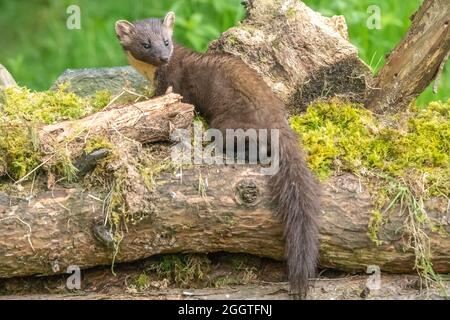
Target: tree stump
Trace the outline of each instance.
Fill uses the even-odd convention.
[[[237,27],[232,28],[223,33],[219,40],[211,42],[209,52],[224,52],[239,56],[246,63],[260,74],[278,96],[285,102],[291,113],[297,113],[305,110],[308,104],[317,99],[335,96],[343,97],[355,102],[363,102],[368,84],[372,81],[370,69],[358,56],[358,49],[348,41],[347,27],[343,16],[335,16],[331,18],[324,17],[306,6],[303,2],[290,0],[274,1],[253,0],[247,2],[247,18]]]

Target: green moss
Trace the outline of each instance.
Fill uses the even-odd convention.
[[[26,88],[14,87],[7,88],[0,92],[0,176],[6,173],[14,179],[20,179],[43,162],[43,154],[40,150],[37,134],[38,127],[43,124],[50,124],[61,121],[78,119],[106,106],[111,98],[111,94],[106,91],[97,92],[93,98],[82,98],[73,93],[67,91],[67,85],[61,85],[55,91],[33,92]],[[70,153],[63,145],[61,150],[57,149],[53,157],[53,161],[49,165],[53,167],[55,172],[71,181],[75,180],[77,172],[70,158]],[[88,143],[87,149],[94,149],[100,145],[107,146],[107,142],[94,139]]]
[[[99,136],[95,136],[88,139],[85,146],[84,151],[87,155],[97,150],[104,149],[112,150],[113,149],[113,145],[106,138]]]
[[[335,102],[329,104],[321,103],[313,105],[309,107],[306,114],[301,116],[295,116],[290,118],[291,127],[300,134],[305,147],[309,154],[308,162],[312,170],[322,179],[329,177],[334,170],[349,169],[359,165],[361,158],[359,145],[366,143],[369,132],[364,124],[369,116],[368,112],[362,109],[355,108],[354,106],[341,104]],[[355,147],[353,144],[355,141],[359,143]],[[341,163],[336,162],[339,159]]]
[[[67,150],[61,149],[63,150],[58,150],[56,156],[56,161],[54,167],[56,169],[56,173],[60,176],[65,178],[67,182],[73,182],[77,180],[78,169],[73,165],[70,152]]]
[[[142,273],[135,279],[134,284],[137,290],[140,291],[147,289],[149,285],[150,279],[150,278],[147,274],[143,273]]]
[[[26,88],[19,88],[11,87],[4,90],[2,101],[2,111],[8,118],[13,120],[22,119],[33,122],[49,124],[64,120],[79,119],[95,110],[90,104],[88,99],[84,99],[73,93],[67,91],[67,86],[61,85],[55,91],[33,92]]]
[[[432,101],[426,109],[413,108],[380,122],[370,111],[335,100],[327,103],[322,102],[311,105],[304,115],[291,117],[290,122],[292,127],[300,136],[305,149],[309,152],[308,162],[311,169],[323,180],[340,171],[352,172],[363,179],[367,176],[367,181],[373,186],[372,191],[375,209],[368,223],[368,237],[378,245],[383,243],[379,238],[380,229],[389,218],[389,214],[395,210],[406,218],[401,231],[406,242],[406,247],[414,251],[416,259],[415,267],[422,278],[440,283],[439,278],[432,268],[429,238],[424,230],[440,230],[428,216],[424,206],[424,201],[433,196],[450,197],[450,100],[445,103]]]
[[[97,111],[101,110],[107,106],[110,102],[112,98],[112,93],[108,90],[103,90],[96,92],[92,100],[92,105],[95,111]]]
[[[157,276],[162,279],[167,279],[179,286],[184,287],[191,287],[198,281],[205,280],[211,269],[211,262],[206,255],[197,255],[190,254],[186,255],[171,255],[163,256],[161,260],[153,263],[148,269],[149,271],[156,272]]]
[[[289,7],[289,8],[286,12],[286,16],[288,19],[292,19],[296,17],[297,11],[295,7]]]
[[[148,162],[144,164],[139,164],[138,169],[148,190],[153,190],[156,183],[155,178],[162,172],[171,170],[175,168],[175,164],[169,159],[162,160],[156,161],[150,163]]]
[[[368,235],[371,240],[377,245],[381,245],[383,242],[378,238],[378,234],[382,225],[384,222],[383,216],[380,210],[374,210],[370,218],[368,226]]]
[[[227,38],[226,37],[226,42],[229,46],[233,46],[237,44],[239,41],[235,34],[229,34]]]
[[[7,123],[0,119],[0,176],[3,171],[15,179],[20,179],[40,163],[41,155],[39,148],[38,142],[35,136],[35,128],[27,126],[18,122],[13,122]]]
[[[412,108],[408,113],[397,115],[391,121],[404,124],[397,127],[390,127],[380,122],[368,111],[357,106],[343,103],[336,100],[329,103],[318,103],[310,106],[304,115],[291,117],[290,122],[293,129],[300,134],[304,146],[309,153],[308,160],[311,169],[322,179],[328,178],[335,171],[349,171],[363,176],[369,171],[382,172],[392,177],[423,176],[430,188],[430,194],[450,194],[450,184],[449,172],[450,164],[450,108],[449,103],[432,102],[427,109]]]
[[[193,122],[201,125],[203,129],[203,130],[207,130],[209,127],[208,123],[207,123],[206,119],[205,119],[201,116],[200,115],[196,115],[194,118]]]
[[[215,279],[212,284],[215,288],[219,288],[228,287],[232,285],[237,285],[242,284],[238,278],[232,275],[223,275],[225,276],[220,276]]]
[[[255,281],[258,277],[256,273],[256,268],[247,268],[243,270],[238,270],[228,274],[221,276],[216,277],[212,283],[213,286],[217,288],[226,287],[233,285],[243,285],[251,283]]]

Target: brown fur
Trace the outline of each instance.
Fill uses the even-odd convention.
[[[205,117],[211,128],[216,128],[223,132],[227,129],[280,129],[280,171],[270,178],[271,191],[274,199],[278,205],[277,213],[284,225],[289,282],[294,293],[304,297],[308,290],[308,277],[314,276],[318,257],[318,230],[316,219],[319,212],[318,184],[308,168],[299,147],[298,138],[288,125],[283,103],[274,94],[271,89],[256,72],[239,59],[230,55],[218,54],[198,54],[176,44],[169,64],[160,66],[157,71],[157,95],[164,94],[169,85],[173,87],[174,92],[181,94],[186,102],[195,105],[198,111]]]

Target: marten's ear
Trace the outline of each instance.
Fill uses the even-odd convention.
[[[173,28],[175,21],[175,13],[173,11],[169,11],[171,12],[168,12],[163,21],[163,25],[167,28],[173,30]]]
[[[135,30],[135,26],[131,23],[125,20],[118,20],[115,25],[115,27],[116,33],[121,43],[124,44],[130,43],[132,40],[130,36],[134,34]]]

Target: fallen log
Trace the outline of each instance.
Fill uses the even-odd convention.
[[[108,198],[107,190],[86,187],[80,182],[64,186],[55,183],[49,191],[42,188],[22,197],[0,192],[0,277],[49,274],[65,272],[67,266],[76,265],[82,268],[140,259],[160,253],[228,251],[247,253],[279,259],[283,258],[282,228],[272,213],[274,210],[269,198],[266,178],[259,173],[259,168],[239,166],[192,167],[162,174],[150,186],[138,168],[138,158],[147,158],[141,144],[167,140],[174,127],[186,127],[192,123],[193,107],[180,102],[181,96],[170,95],[127,107],[108,110],[84,119],[44,127],[39,134],[49,155],[54,154],[59,145],[69,143],[73,157],[77,157],[83,149],[88,136],[103,136],[111,139],[118,154],[117,160],[107,167],[109,175],[121,171],[122,203],[126,215],[132,217],[124,229],[118,248],[109,246],[97,232],[106,220],[105,204]],[[368,236],[368,225],[374,209],[369,187],[352,174],[346,174],[332,178],[323,184],[323,212],[320,218],[321,248],[321,266],[353,271],[364,271],[368,265],[378,265],[384,272],[413,272],[416,258],[402,229],[404,217],[394,214],[378,230],[379,246]],[[262,63],[259,71],[285,101],[295,108],[325,93],[341,94],[330,89],[329,84],[341,79],[345,85],[352,79],[358,82],[348,92],[363,95],[366,82],[364,76],[366,68],[357,57],[356,49],[347,42],[344,31],[335,24],[339,19],[330,20],[313,13],[314,21],[293,18],[297,12],[307,16],[312,12],[296,2],[283,1],[286,5],[277,9],[286,19],[278,27],[286,26],[287,21],[299,28],[304,25],[315,31],[314,24],[319,22],[318,33],[334,44],[324,55],[316,55],[325,45],[308,42],[311,34],[303,35],[303,40],[295,43],[309,43],[290,52],[292,39],[282,38],[280,51],[274,50],[276,46],[258,48],[244,42],[241,48],[255,48],[247,52],[267,53],[278,58],[272,61],[249,56],[246,62]],[[450,246],[447,201],[444,197],[429,200],[426,206],[429,215],[441,222],[440,234],[426,229],[431,244],[433,268],[438,272],[450,272]],[[259,15],[270,17],[270,6],[280,4],[257,0],[249,1],[250,19]],[[217,48],[225,51],[238,41],[222,43],[220,39]],[[303,99],[308,89],[321,88],[319,95],[311,93],[310,98]],[[318,80],[322,85],[317,87],[310,74],[324,74]],[[266,66],[282,65],[285,71],[278,73]],[[296,56],[276,56],[281,52],[289,52]],[[320,68],[315,57],[321,58],[325,69]],[[345,62],[342,69],[332,67],[341,62]],[[341,44],[348,49],[340,52]],[[304,55],[297,55],[299,49]]]
[[[183,175],[163,174],[158,179],[145,215],[138,223],[129,225],[116,256],[116,262],[133,261],[157,254],[183,252],[241,252],[279,259],[283,258],[282,228],[273,214],[265,177],[260,174],[257,168],[238,166],[198,167],[183,171]],[[2,234],[0,241],[0,277],[6,277],[64,272],[69,265],[76,265],[82,268],[111,264],[115,252],[95,239],[94,227],[104,221],[102,195],[90,190],[58,188],[52,191],[42,192],[30,201],[12,198],[4,193],[0,193],[0,223]],[[373,207],[369,192],[354,175],[347,174],[331,179],[323,184],[323,212],[320,218],[321,248],[320,266],[352,271],[363,271],[370,265],[379,265],[382,271],[404,273],[412,273],[414,265],[414,251],[406,249],[404,235],[400,231],[404,218],[394,215],[380,230],[380,238],[385,244],[378,246],[369,238],[367,228]],[[429,232],[432,249],[434,269],[439,272],[450,272],[450,237],[437,233]],[[128,208],[131,214],[142,213],[142,201],[148,201],[148,189],[135,188],[127,193]],[[446,201],[441,211],[430,205],[430,213],[438,219],[445,219]],[[200,181],[207,181],[208,189],[204,192],[199,192]],[[450,232],[449,223],[444,226],[446,232]]]
[[[89,137],[97,136],[108,138],[117,133],[129,140],[133,140],[142,144],[168,140],[173,130],[177,128],[186,128],[190,126],[192,122],[194,113],[194,107],[181,102],[182,98],[179,94],[170,93],[163,96],[126,106],[117,106],[79,120],[66,121],[51,125],[45,126],[39,130],[40,141],[45,143],[44,150],[53,149],[63,143],[70,141],[72,147],[77,143],[84,145]]]
[[[81,182],[64,185],[54,183],[47,192],[44,187],[23,186],[25,196],[0,192],[0,277],[52,274],[65,271],[68,266],[76,265],[82,268],[140,259],[160,253],[225,251],[247,253],[279,259],[283,258],[282,228],[273,213],[273,207],[268,194],[267,177],[261,174],[257,166],[197,166],[160,174],[150,185],[139,168],[152,161],[153,153],[141,147],[141,143],[168,140],[173,128],[190,126],[193,119],[193,106],[181,103],[179,95],[169,94],[138,104],[104,111],[86,118],[43,127],[39,134],[47,147],[53,149],[62,144],[73,150],[82,150],[88,134],[102,136],[111,140],[118,156],[105,166],[106,173],[120,180],[121,213],[130,218],[122,232],[118,248],[104,241],[106,237],[99,237],[99,226],[104,226],[108,213],[105,209],[111,189],[88,187]],[[321,266],[353,271],[365,270],[368,265],[376,264],[385,272],[412,272],[415,264],[415,253],[410,247],[402,229],[405,217],[393,213],[378,231],[378,238],[383,244],[377,246],[368,234],[368,225],[374,210],[372,196],[366,183],[350,173],[332,178],[323,184],[323,212],[320,218],[321,248]],[[436,272],[450,272],[450,238],[442,234],[450,233],[446,198],[435,198],[426,205],[428,214],[441,223],[441,233],[427,231],[432,245],[432,261]]]

